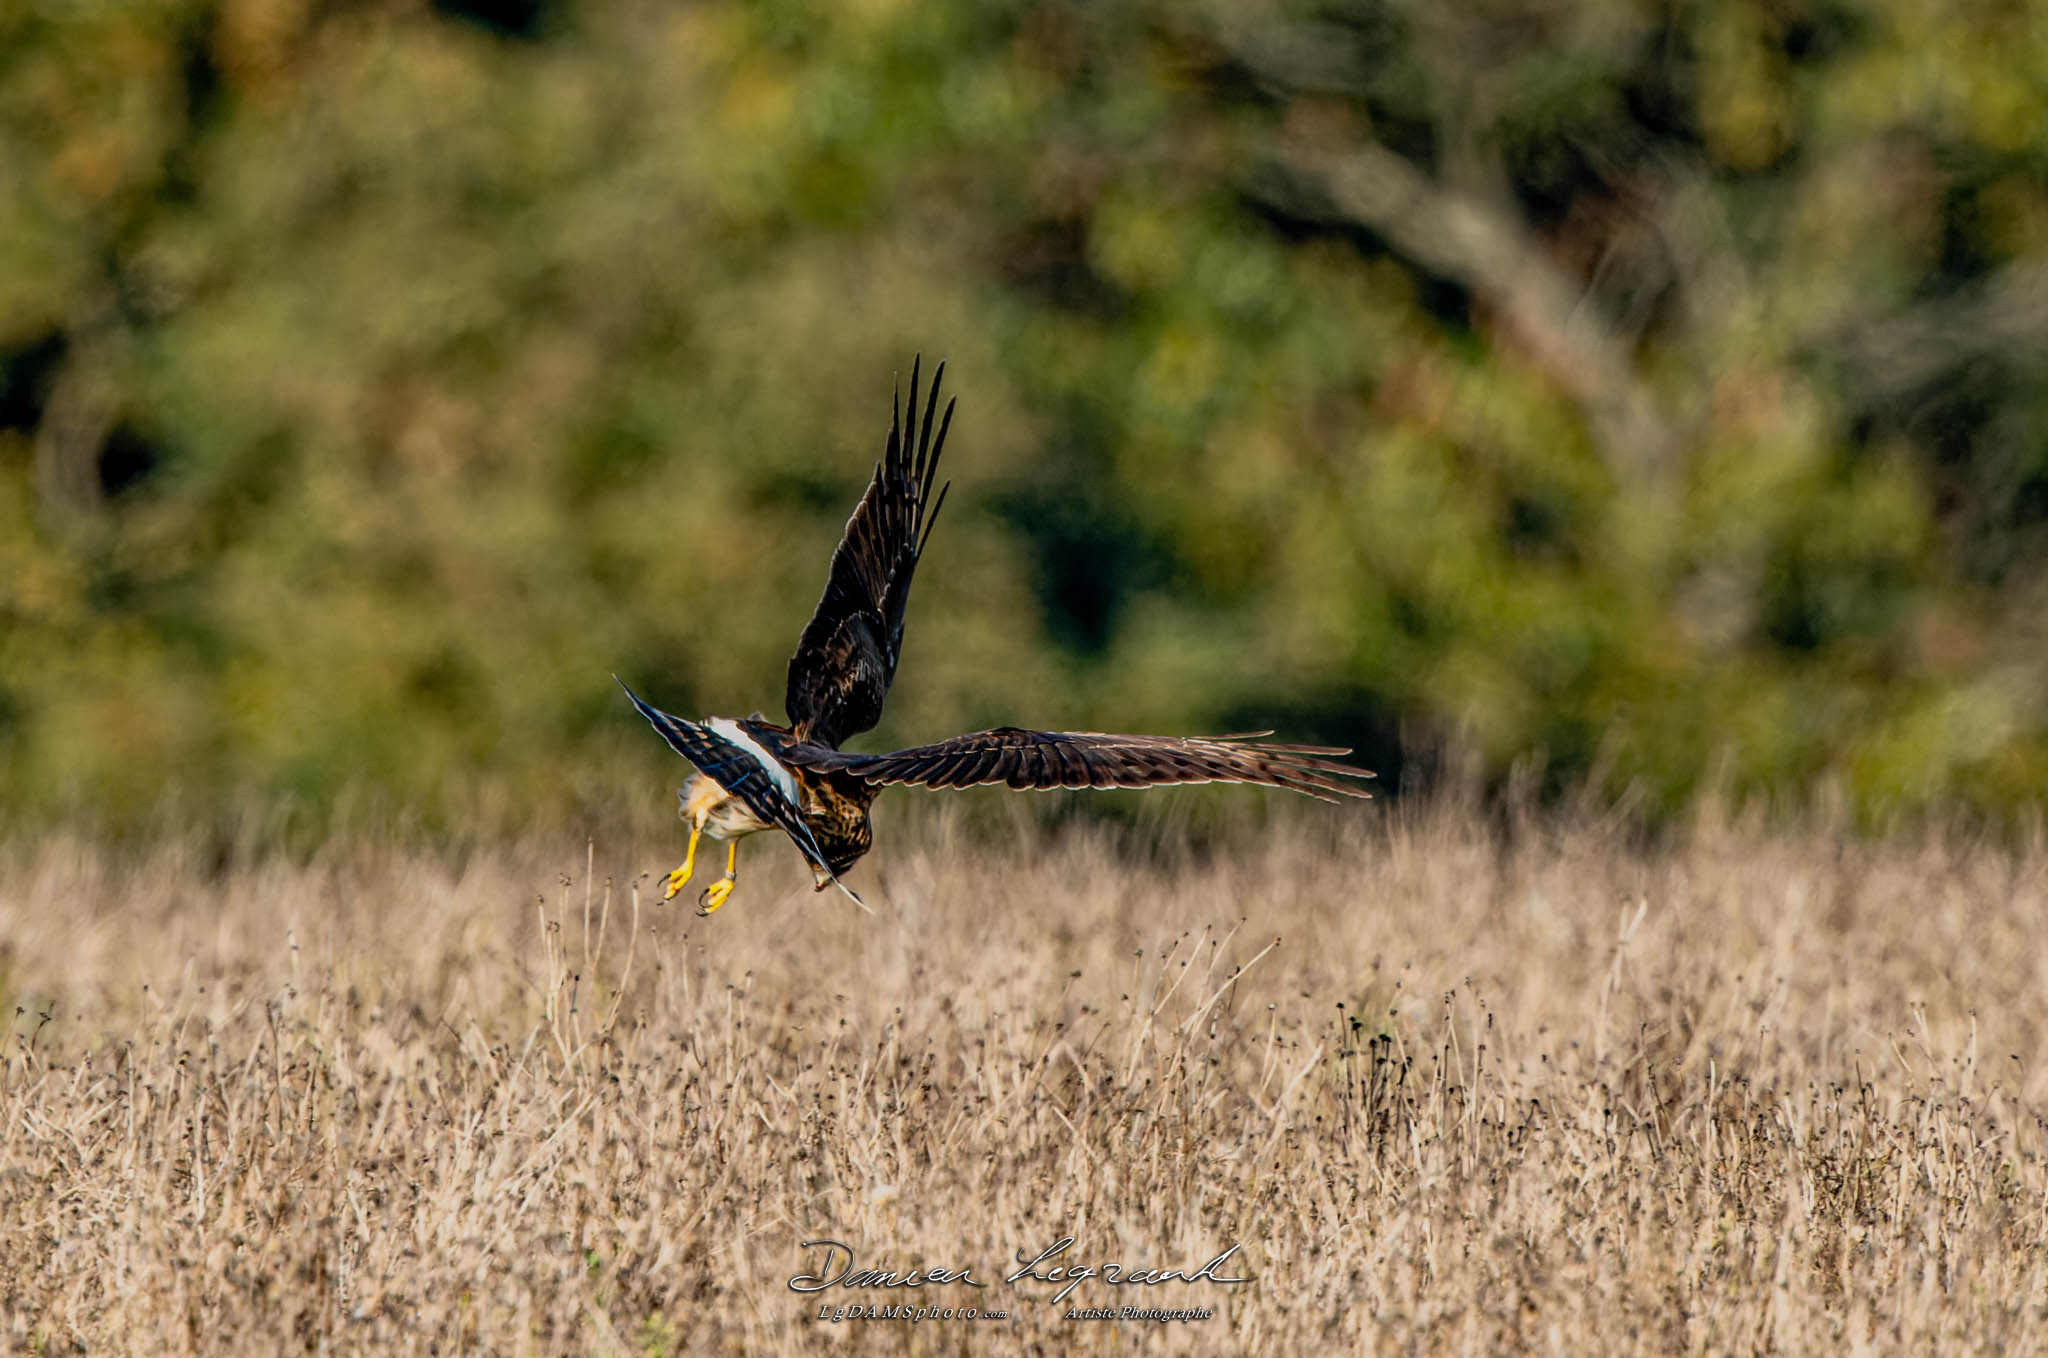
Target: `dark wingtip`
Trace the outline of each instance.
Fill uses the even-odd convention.
[[[885,461],[892,464],[899,458],[902,445],[902,410],[900,373],[892,377],[892,417],[890,430],[886,444]]]
[[[662,714],[638,696],[615,672],[612,677],[619,685],[635,708],[642,716],[659,729],[658,717]]]
[[[907,454],[910,445],[915,444],[919,439],[918,416],[918,398],[920,382],[921,354],[913,356],[913,366],[906,405],[910,425],[906,432],[905,444]]]
[[[919,467],[922,474],[921,496],[928,497],[954,413],[957,402],[955,398],[948,401],[940,421],[936,439],[930,440],[927,453],[925,448],[920,448]],[[931,432],[928,411],[927,426],[925,432],[928,438]],[[934,401],[937,394],[936,381],[933,390]]]
[[[916,545],[916,555],[921,559],[940,511],[945,501],[947,493],[950,489],[950,480],[940,490],[926,517],[922,533]]]
[[[937,367],[929,390],[922,425],[919,431],[919,463],[924,465],[931,443],[933,422],[936,416],[945,365],[942,360]],[[915,399],[913,387],[913,404]]]

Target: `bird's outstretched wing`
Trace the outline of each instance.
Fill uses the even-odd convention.
[[[1334,760],[1348,749],[1264,742],[1265,732],[1195,738],[1077,732],[1049,732],[999,728],[885,754],[863,755],[796,747],[784,756],[807,767],[840,770],[874,784],[900,783],[947,789],[997,783],[1020,789],[1140,787],[1211,782],[1252,783],[1294,790],[1325,801],[1370,795],[1344,780],[1373,776],[1369,771]]]
[[[786,708],[797,738],[836,748],[847,737],[871,729],[877,721],[897,664],[907,598],[914,571],[944,498],[945,486],[934,501],[931,489],[954,408],[950,400],[934,435],[944,363],[939,364],[920,420],[918,362],[913,362],[906,425],[902,408],[895,409],[884,455],[866,492],[848,520],[819,605],[802,633],[788,668]]]
[[[813,867],[830,873],[829,865],[809,826],[795,791],[793,777],[756,744],[752,750],[708,726],[664,712],[643,701],[621,679],[618,683],[638,710],[672,748],[762,818],[784,830]]]

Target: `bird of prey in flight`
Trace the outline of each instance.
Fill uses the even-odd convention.
[[[1267,731],[1205,738],[995,729],[883,754],[843,752],[842,742],[875,726],[898,662],[909,588],[947,490],[931,495],[954,404],[939,414],[940,363],[920,417],[918,365],[914,362],[907,407],[896,406],[882,459],[834,551],[824,593],[789,662],[785,702],[790,725],[774,725],[760,717],[689,720],[654,709],[619,681],[636,708],[696,770],[679,789],[682,815],[690,827],[687,856],[665,881],[664,899],[671,899],[692,879],[700,836],[727,841],[726,872],[700,894],[699,914],[717,911],[735,887],[739,838],[776,827],[788,835],[810,865],[817,891],[833,885],[867,908],[841,878],[872,846],[869,807],[883,787],[896,783],[946,789],[998,783],[1014,788],[1128,788],[1210,782],[1251,783],[1289,789],[1326,801],[1368,794],[1343,780],[1372,776],[1367,770],[1335,761],[1346,749],[1267,742]]]

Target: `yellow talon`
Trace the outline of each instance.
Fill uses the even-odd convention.
[[[737,839],[728,841],[728,862],[725,876],[707,887],[701,895],[697,913],[701,916],[709,916],[723,905],[734,889],[736,882],[736,859],[738,843]]]
[[[690,837],[685,862],[668,874],[663,895],[663,901],[671,900],[688,882],[694,874],[694,860],[702,827],[693,826]]]

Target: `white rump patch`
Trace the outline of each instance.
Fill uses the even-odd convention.
[[[704,723],[708,728],[739,747],[752,757],[771,777],[790,804],[801,811],[803,803],[795,778],[788,769],[777,760],[736,721],[723,717],[711,717]]]

